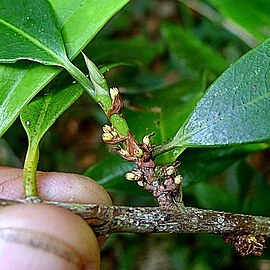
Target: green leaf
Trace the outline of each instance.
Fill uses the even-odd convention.
[[[233,193],[216,186],[204,183],[199,184],[192,187],[194,193],[195,193],[200,206],[201,207],[216,210],[224,210],[234,212],[239,211],[238,203],[236,194]]]
[[[266,0],[247,1],[243,0],[236,1],[232,0],[225,0],[221,1],[217,0],[209,0],[219,11],[225,18],[229,19],[237,24],[246,30],[255,37],[258,41],[262,41],[269,36],[269,29],[270,19],[269,15],[270,11],[270,1]]]
[[[0,135],[2,135],[14,121],[20,112],[23,106],[27,104],[34,96],[37,92],[41,90],[54,76],[58,71],[59,68],[53,67],[48,67],[44,68],[43,66],[37,64],[19,63],[14,64],[6,65],[0,65],[0,131]]]
[[[269,215],[270,207],[270,197],[269,199],[270,188],[267,179],[260,174],[257,174],[255,170],[254,173],[251,177],[253,176],[252,183],[252,191],[249,195],[245,203],[244,212],[249,213],[255,215],[260,215],[264,216]]]
[[[241,158],[246,156],[247,154],[264,150],[270,147],[268,144],[253,144],[251,145],[247,145],[235,147],[217,148],[193,149],[188,149],[181,155],[179,159],[181,163],[179,170],[182,175],[184,179],[183,184],[185,186],[192,185],[202,181],[207,180],[217,175],[239,160]],[[243,185],[249,181],[243,176]]]
[[[162,43],[158,41],[154,42],[148,39],[143,36],[137,36],[129,39],[119,40],[114,40],[102,38],[96,39],[87,47],[85,51],[91,58],[95,62],[106,64],[110,63],[121,62],[139,65],[150,65],[153,60],[164,52],[164,47]]]
[[[38,194],[36,179],[36,173],[39,157],[39,142],[48,129],[55,121],[83,92],[83,91],[79,85],[74,85],[70,87],[57,89],[56,86],[51,92],[45,92],[45,94],[37,98],[24,108],[21,114],[21,121],[23,126],[26,131],[28,138],[28,148],[24,164],[23,174],[25,197],[37,196]]]
[[[127,105],[124,111],[124,114],[128,120],[130,128],[137,139],[142,140],[143,136],[154,131],[156,135],[151,138],[153,143],[157,145],[161,144],[173,137],[179,126],[184,122],[198,102],[203,93],[201,77],[194,81],[183,81],[173,86],[168,86],[155,91],[148,91],[145,93],[138,95],[125,95],[125,100],[128,100]],[[170,153],[166,153],[158,156],[155,160],[158,164],[164,164],[174,162],[183,151],[183,148],[176,149],[175,147]],[[138,120],[141,125],[138,125]]]
[[[246,160],[242,160],[237,164],[236,171],[236,177],[239,189],[238,194],[238,199],[239,205],[243,207],[248,198],[250,189],[252,186],[252,181],[255,175],[255,169],[251,167],[248,161]]]
[[[192,33],[185,29],[184,29],[178,24],[167,23],[163,24],[161,29],[163,38],[164,38],[167,44],[172,58],[175,58],[182,61],[182,64],[186,67],[188,66],[194,70],[202,72],[208,70],[213,73],[218,75],[225,70],[228,65],[222,56],[209,47],[208,45],[204,43]]]
[[[201,89],[201,80],[196,81],[184,81],[172,86],[168,86],[157,91],[147,91],[146,93],[138,95],[125,95],[125,100],[128,100],[127,105],[124,111],[124,114],[128,120],[130,128],[137,138],[140,140],[146,135],[154,131],[156,135],[151,138],[156,145],[163,143],[173,136],[177,130],[179,123],[183,123],[194,107],[202,94],[200,91]],[[136,124],[140,121],[140,125]]]
[[[45,133],[63,112],[75,102],[83,93],[83,89],[78,84],[74,84],[74,85],[67,87],[62,88],[56,87],[51,91],[40,96],[36,98],[22,110],[20,117],[29,139],[30,148],[32,141],[39,142]]]
[[[69,59],[73,59],[86,45],[96,34],[109,19],[129,1],[127,0],[103,0],[99,1],[91,0],[76,0],[72,1],[52,0],[50,2],[56,14],[57,21],[60,28],[65,45],[67,54]],[[0,137],[15,120],[23,107],[49,82],[62,70],[57,67],[41,66],[37,64],[19,63],[11,65],[0,65]]]
[[[1,0],[0,17],[0,37],[1,35],[0,49],[1,53],[0,58],[0,63],[11,63],[23,59],[31,60],[50,65],[58,65],[62,66],[67,59],[62,38],[52,7],[47,0],[36,0],[32,1],[24,0],[17,1],[15,5],[13,0]]]
[[[122,192],[126,194],[131,194],[135,195],[144,194],[148,194],[138,186],[135,182],[127,181],[124,176],[128,171],[132,170],[135,166],[135,164],[124,160],[118,155],[110,155],[109,157],[92,166],[84,172],[84,176],[85,175],[95,180],[107,190],[111,192]]]
[[[269,80],[270,76],[269,69],[269,63],[270,51],[269,49],[270,41],[269,39],[253,50],[249,52],[241,58],[221,75],[209,88],[207,92],[198,104],[190,116],[178,131],[171,142],[162,147],[165,151],[177,146],[181,147],[226,146],[236,144],[243,144],[268,141],[270,140],[270,128],[269,124],[270,118],[270,93]]]

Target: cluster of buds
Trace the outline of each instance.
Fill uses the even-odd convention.
[[[170,166],[166,168],[165,173],[165,174],[168,178],[166,179],[173,179],[174,183],[178,185],[181,184],[182,180],[182,176],[177,174],[176,173],[177,169],[176,171],[176,166],[174,165],[175,166]]]
[[[165,186],[166,184],[167,183],[172,181],[177,185],[181,185],[182,181],[182,176],[177,173],[177,168],[180,164],[179,162],[175,162],[173,165],[167,166],[163,166],[161,170],[158,171],[158,174],[162,174],[165,179],[164,182]]]
[[[104,125],[102,129],[103,129],[102,139],[105,143],[110,144],[114,144],[119,143],[119,142],[124,140],[124,138],[120,136],[113,126],[105,125]]]
[[[143,170],[137,169],[135,169],[125,174],[125,178],[130,181],[136,181],[139,186],[143,186],[144,185],[143,183],[144,175],[142,171]]]
[[[144,144],[138,144],[132,134],[129,132],[127,137],[121,138],[120,136],[122,143],[117,145],[116,149],[119,155],[123,157],[125,159],[129,161],[135,162],[139,167],[146,166],[148,166],[148,164],[151,159],[151,150],[152,145],[147,146],[143,143]]]
[[[125,136],[120,135],[113,126],[104,125],[103,128],[102,140],[108,144],[115,145],[114,149],[118,152],[117,153],[125,159],[134,162],[137,166],[137,168],[125,174],[125,178],[130,181],[135,181],[138,185],[143,187],[147,191],[151,192],[158,202],[160,206],[165,207],[179,206],[182,202],[182,196],[181,187],[182,177],[176,173],[179,162],[169,166],[157,167],[152,158],[153,145],[150,140],[154,133],[144,136],[141,144],[139,144],[130,132]],[[121,112],[123,106],[123,102],[120,96],[118,88],[110,88],[110,95],[112,102],[111,108],[107,113],[108,118],[114,114],[117,114],[122,117]]]
[[[138,185],[143,187],[147,191],[151,192],[158,202],[161,207],[170,208],[177,206],[178,207],[182,207],[182,194],[181,189],[182,177],[177,173],[178,161],[172,165],[160,167],[158,166],[152,167],[148,167],[144,165],[139,167],[125,174],[125,178],[130,181],[136,181]]]
[[[118,88],[114,87],[110,88],[109,92],[110,90],[110,95],[113,102],[119,94],[119,92]]]
[[[182,176],[178,174],[177,169],[177,168],[180,164],[179,162],[175,162],[173,165],[160,167],[156,167],[155,170],[155,180],[150,188],[150,189],[152,193],[156,198],[161,206],[165,207],[170,208],[175,206],[180,207],[182,206],[182,193],[181,188],[182,180]],[[154,182],[157,181],[157,183]]]

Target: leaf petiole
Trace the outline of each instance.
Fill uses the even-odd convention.
[[[38,191],[36,179],[36,173],[39,157],[39,150],[38,143],[33,143],[32,141],[31,145],[29,142],[29,144],[24,164],[23,173],[23,185],[25,193],[25,197],[27,198],[32,197],[37,197],[38,195]]]

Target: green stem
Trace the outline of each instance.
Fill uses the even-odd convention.
[[[129,129],[128,125],[126,121],[123,117],[118,114],[113,114],[109,119],[109,120],[114,127],[120,135],[121,135],[125,137],[128,135]]]
[[[80,84],[88,93],[95,102],[97,102],[97,99],[95,91],[93,88],[93,86],[89,79],[86,78],[86,77],[81,70],[80,70],[70,62],[68,61],[64,66],[67,71],[69,72],[72,77],[76,79],[76,81],[80,83]]]
[[[171,140],[170,142],[169,142],[165,144],[160,145],[154,148],[153,153],[153,157],[155,157],[161,154],[169,151],[175,148],[175,146]]]
[[[112,101],[109,92],[100,85],[94,81],[90,82],[80,70],[70,62],[67,65],[65,62],[65,67],[66,69],[77,81],[87,92],[95,102],[99,104],[106,115],[110,109],[112,105]],[[120,134],[123,136],[127,136],[128,134],[129,129],[128,125],[126,121],[121,115],[117,114],[114,114],[109,117],[109,120],[118,132]]]
[[[39,151],[38,144],[32,144],[32,146],[29,142],[29,144],[24,164],[23,173],[23,184],[26,198],[31,197],[36,197],[38,196],[38,192],[36,178],[36,173],[39,157]]]

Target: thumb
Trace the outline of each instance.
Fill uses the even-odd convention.
[[[99,247],[95,235],[88,225],[79,217],[71,212],[58,207],[39,204],[33,204],[29,205],[16,205],[6,207],[0,211],[0,255],[2,259],[0,261],[0,269],[5,270],[19,269],[24,270],[30,270],[37,269],[41,270],[54,269],[56,270],[99,269],[100,260],[99,255]]]

